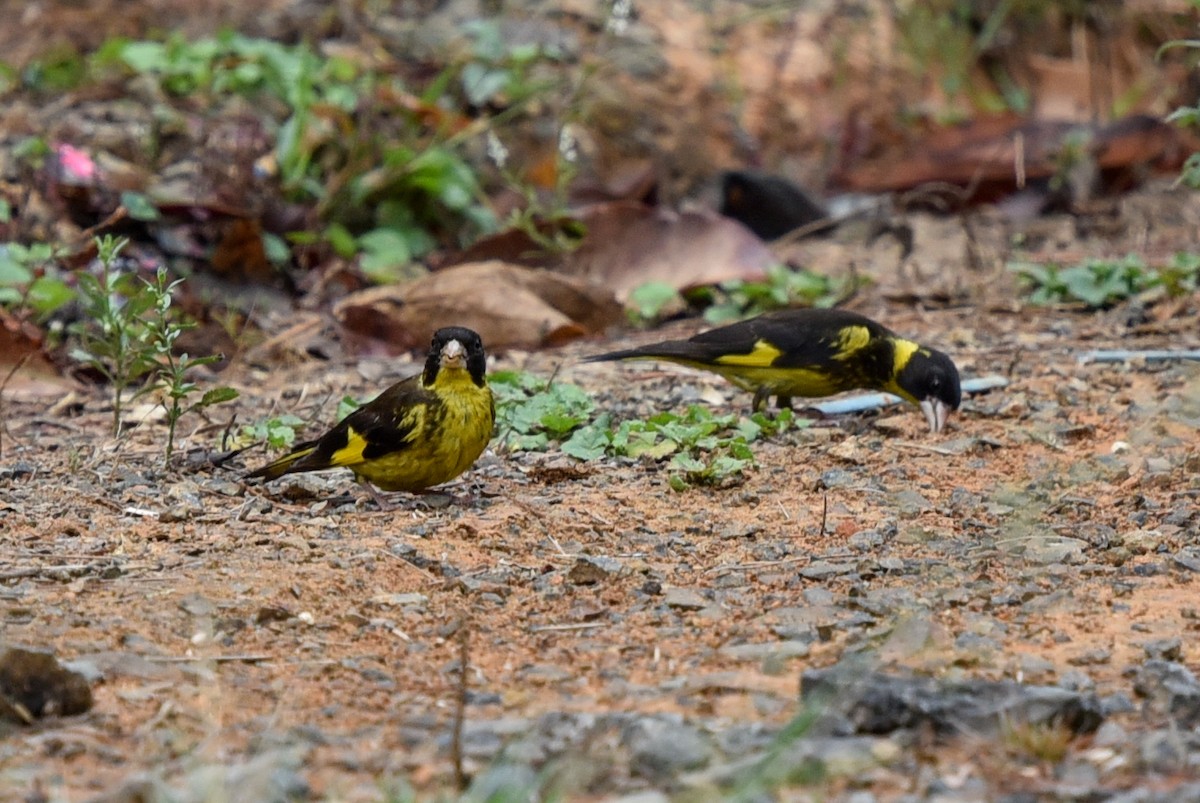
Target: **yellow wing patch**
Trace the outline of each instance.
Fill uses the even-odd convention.
[[[922,349],[916,342],[898,338],[893,341],[894,358],[893,369],[893,377],[897,376],[906,366],[912,357]]]
[[[772,366],[775,360],[779,358],[783,352],[765,340],[758,340],[749,354],[729,354],[716,358],[716,364],[729,365],[764,368]]]
[[[351,466],[363,462],[363,452],[368,445],[366,439],[359,433],[352,428],[347,429],[347,445],[339,449],[332,454],[329,462],[329,466]]]
[[[871,332],[864,326],[853,325],[844,327],[839,330],[837,345],[837,359],[848,359],[868,345],[871,339]]]

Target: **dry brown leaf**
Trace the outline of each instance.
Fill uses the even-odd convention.
[[[23,401],[58,398],[76,387],[73,381],[61,375],[58,369],[45,353],[41,333],[33,324],[19,319],[4,310],[0,310],[0,382],[5,382],[0,388],[6,398]]]
[[[585,281],[493,260],[454,266],[406,284],[371,288],[348,296],[334,306],[334,314],[352,346],[357,350],[397,353],[425,346],[434,330],[447,325],[463,325],[478,331],[488,348],[518,347],[529,348],[558,344],[602,330],[622,317],[622,308],[609,292]]]
[[[623,302],[635,288],[650,282],[663,282],[680,289],[713,284],[734,279],[762,280],[768,267],[777,261],[763,241],[741,224],[710,211],[687,211],[679,213],[632,202],[613,202],[592,207],[580,215],[588,231],[580,247],[567,258],[562,272],[605,286]]]
[[[1183,134],[1176,128],[1146,115],[1132,115],[1099,128],[1066,120],[1031,119],[1022,121],[1008,115],[996,118],[983,118],[933,132],[915,148],[891,149],[857,165],[848,166],[836,172],[829,182],[840,189],[867,192],[897,191],[937,182],[974,187],[973,201],[995,200],[1018,189],[1018,178],[1030,180],[1052,176],[1061,170],[1061,154],[1082,131],[1089,135],[1082,142],[1103,175],[1103,186],[1112,192],[1126,189],[1149,167],[1160,170],[1176,171],[1185,151]]]
[[[241,282],[261,284],[269,284],[277,273],[267,257],[263,243],[262,229],[258,220],[251,218],[235,218],[219,224],[221,233],[219,241],[212,254],[211,266],[218,275]]]

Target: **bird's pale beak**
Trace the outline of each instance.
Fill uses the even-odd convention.
[[[940,433],[944,427],[950,413],[950,409],[944,402],[939,399],[933,398],[920,401],[919,406],[924,415],[932,433]]]
[[[465,347],[457,340],[450,340],[443,348],[441,358],[443,364],[455,364],[462,365],[465,361]]]

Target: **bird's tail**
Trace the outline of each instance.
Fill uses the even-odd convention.
[[[637,359],[659,359],[679,361],[694,361],[703,359],[706,355],[697,353],[699,350],[696,345],[685,341],[668,341],[666,342],[636,348],[614,351],[585,357],[580,361],[585,362],[611,361]]]
[[[263,478],[267,481],[273,480],[290,472],[296,463],[314,452],[316,448],[315,444],[305,444],[294,451],[272,462],[244,475],[243,479]]]

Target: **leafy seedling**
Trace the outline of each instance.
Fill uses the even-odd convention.
[[[499,372],[489,378],[497,399],[497,425],[502,446],[513,451],[549,449],[556,442],[563,453],[584,462],[616,457],[661,461],[669,459],[670,485],[678,491],[694,485],[715,485],[737,478],[756,463],[751,444],[764,438],[807,424],[806,420],[796,420],[791,411],[783,410],[773,419],[759,412],[745,418],[733,414],[715,415],[709,409],[695,404],[682,413],[662,412],[643,420],[614,421],[610,413],[595,414],[595,404],[583,389],[564,383],[549,383],[524,372]]]

